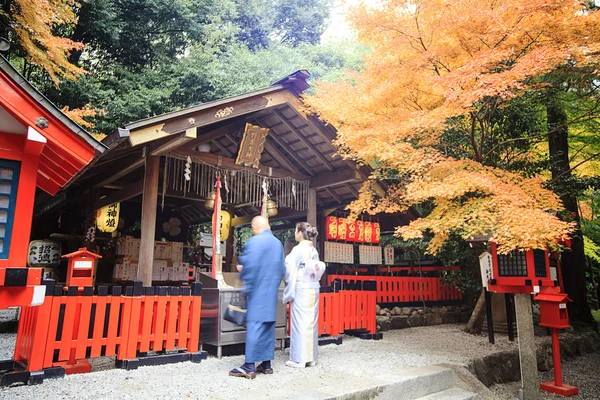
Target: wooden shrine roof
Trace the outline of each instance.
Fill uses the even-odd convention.
[[[98,160],[93,168],[78,180],[78,184],[82,189],[93,188],[108,196],[104,199],[96,202],[94,206],[98,207],[140,195],[143,176],[144,155],[165,155],[175,152],[182,155],[195,155],[210,163],[223,163],[232,168],[241,169],[234,163],[247,122],[269,129],[257,172],[264,174],[268,171],[275,176],[288,176],[298,180],[310,181],[310,186],[317,190],[317,204],[322,208],[329,209],[342,208],[357,197],[362,183],[372,173],[369,168],[341,158],[332,142],[337,134],[334,127],[304,112],[300,96],[309,86],[305,80],[311,75],[306,71],[297,71],[268,88],[195,106],[130,123],[123,130],[117,130],[102,142],[112,148]],[[202,203],[191,198],[170,199],[172,205],[176,205],[190,222],[206,220],[210,218]],[[259,211],[254,207],[245,206],[236,211],[237,216],[254,215]],[[210,146],[210,153],[201,153],[196,149],[205,143]]]

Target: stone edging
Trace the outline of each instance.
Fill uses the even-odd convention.
[[[411,327],[428,326],[446,324],[467,323],[471,315],[472,311],[470,307],[462,305],[458,306],[426,307],[403,307],[381,308],[378,304],[376,309],[377,331],[386,331],[392,329],[402,329]]]

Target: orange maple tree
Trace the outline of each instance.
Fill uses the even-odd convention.
[[[430,200],[435,205],[431,214],[396,230],[397,234],[406,239],[420,237],[426,230],[434,234],[428,250],[434,254],[453,231],[465,238],[484,235],[501,244],[500,251],[554,246],[557,238],[567,237],[574,225],[560,220],[555,214],[563,208],[560,199],[551,191],[544,188],[542,177],[529,178],[484,165],[490,153],[485,145],[493,132],[489,117],[497,109],[521,94],[544,87],[535,78],[570,63],[580,66],[598,63],[597,53],[600,48],[600,14],[583,6],[577,1],[561,0],[382,0],[373,9],[363,4],[352,9],[349,18],[361,41],[372,47],[373,51],[365,60],[362,71],[349,71],[336,83],[317,82],[316,95],[305,98],[309,108],[338,128],[337,143],[345,156],[361,160],[375,167],[378,175],[385,177],[391,174],[400,179],[389,187],[385,197],[378,197],[371,188],[373,182],[367,182],[351,207],[352,212],[394,212]],[[445,154],[443,133],[450,128],[460,131],[464,138],[466,157],[458,159]]]
[[[48,73],[54,84],[58,86],[61,78],[74,79],[85,73],[84,69],[72,64],[68,60],[71,51],[82,49],[84,45],[68,38],[57,36],[54,31],[58,26],[73,26],[77,21],[75,10],[80,5],[74,0],[14,0],[10,6],[11,20],[14,31],[30,62],[42,68]]]

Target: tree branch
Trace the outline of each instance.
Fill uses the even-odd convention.
[[[578,167],[587,162],[600,155],[600,151],[590,156],[584,160],[580,162],[574,166],[556,176],[555,178],[550,181],[550,183],[553,183],[566,174],[571,172],[577,168]]]

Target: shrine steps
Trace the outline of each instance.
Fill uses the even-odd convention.
[[[328,383],[319,387],[306,387],[306,389],[291,396],[284,396],[289,399],[358,400],[368,399],[397,400],[475,400],[490,399],[489,390],[462,366],[445,364],[399,370],[392,373],[385,373],[351,379],[350,377],[338,378],[337,381],[324,376],[320,377]]]
[[[479,394],[466,390],[458,388],[452,388],[440,392],[422,397],[416,400],[470,400],[481,399],[481,396]]]

